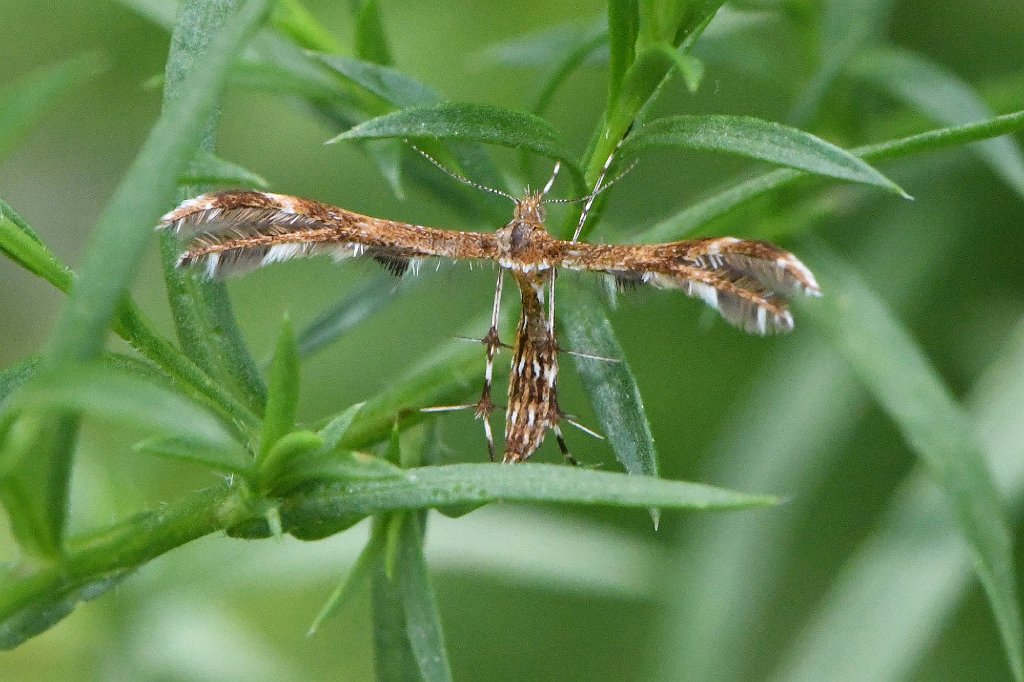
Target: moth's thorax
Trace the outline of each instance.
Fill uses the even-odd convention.
[[[496,232],[499,254],[499,263],[506,268],[523,272],[548,269],[552,266],[546,257],[547,249],[552,240],[544,225],[546,213],[543,203],[543,195],[538,193],[528,195],[517,202],[513,220]]]

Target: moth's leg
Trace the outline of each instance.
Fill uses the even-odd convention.
[[[503,285],[504,269],[499,268],[495,294],[492,310],[491,326],[482,341],[486,346],[487,352],[484,383],[481,396],[475,408],[476,416],[483,421],[489,456],[491,461],[495,461],[495,448],[490,418],[491,412],[495,409],[491,396],[492,391],[494,358],[497,352],[503,345],[499,338],[498,331],[500,308]]]
[[[574,466],[578,466],[579,462],[571,455],[560,429],[558,425],[553,425],[551,428],[555,435],[561,453],[568,463]]]

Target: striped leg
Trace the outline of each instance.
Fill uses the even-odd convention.
[[[498,334],[498,326],[503,285],[504,269],[499,269],[494,300],[493,304],[491,326],[482,341],[487,346],[487,355],[484,384],[481,396],[475,408],[476,416],[483,421],[489,456],[491,461],[495,461],[495,448],[490,416],[494,408],[491,396],[492,390],[494,358],[497,352],[503,345]]]

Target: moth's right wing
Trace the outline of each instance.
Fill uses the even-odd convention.
[[[318,202],[291,196],[253,191],[228,191],[207,194],[188,200],[163,217],[157,229],[170,229],[188,239],[178,262],[179,267],[196,266],[209,278],[220,278],[244,273],[265,265],[298,257],[326,254],[338,260],[364,255],[375,259],[397,275],[402,275],[415,260],[434,257],[453,259],[494,259],[498,253],[494,234],[441,230],[370,217]]]
[[[700,299],[719,312],[726,321],[748,332],[761,335],[790,331],[794,325],[788,303],[794,295],[821,296],[821,291],[811,271],[792,254],[768,242],[719,237],[650,245],[607,245],[559,242],[557,262],[560,267],[602,272],[612,276],[620,286],[647,284],[660,288],[678,289],[690,296]]]

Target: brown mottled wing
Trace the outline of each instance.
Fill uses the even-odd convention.
[[[494,234],[468,233],[434,229],[365,216],[336,207],[291,196],[252,191],[230,191],[203,195],[186,201],[162,218],[159,228],[173,230],[189,240],[178,262],[179,267],[198,266],[211,279],[244,273],[267,264],[299,257],[326,254],[338,260],[364,255],[374,258],[396,274],[402,274],[413,260],[432,257],[459,259],[492,259],[498,253]]]
[[[600,245],[558,242],[559,255],[551,259],[561,268],[606,272],[613,276],[620,285],[647,283],[660,288],[675,288],[702,300],[720,313],[725,320],[749,333],[764,334],[790,331],[794,323],[788,307],[790,298],[797,294],[819,296],[820,289],[812,273],[793,255],[767,242],[722,237],[652,245]]]

